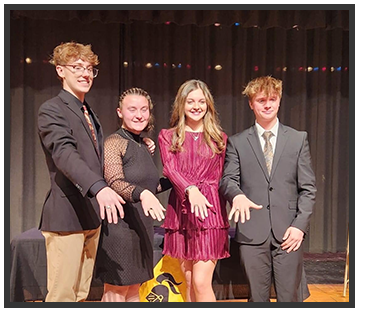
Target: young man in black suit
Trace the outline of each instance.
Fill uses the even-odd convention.
[[[89,91],[98,72],[95,66],[99,63],[97,55],[92,52],[91,46],[73,42],[59,44],[54,50],[51,62],[55,67],[63,88],[58,95],[41,105],[38,116],[38,129],[50,176],[51,188],[47,195],[43,208],[40,226],[46,241],[47,263],[47,283],[48,293],[45,301],[58,302],[67,302],[84,301],[89,293],[100,232],[100,220],[106,217],[109,222],[117,223],[119,213],[120,217],[124,216],[122,204],[126,202],[107,185],[103,177],[103,131],[98,118],[85,100],[85,96]]]
[[[270,288],[273,279],[278,302],[298,302],[304,300],[307,287],[303,280],[303,253],[302,242],[308,227],[314,204],[316,191],[315,178],[311,165],[311,159],[306,132],[300,132],[280,123],[277,117],[282,93],[282,81],[269,76],[255,78],[248,84],[243,93],[249,100],[249,105],[255,114],[256,122],[252,127],[229,138],[227,146],[224,171],[219,190],[231,204],[229,219],[233,219],[237,223],[235,240],[239,243],[240,257],[249,282],[250,292],[250,301],[261,302],[270,301]]]

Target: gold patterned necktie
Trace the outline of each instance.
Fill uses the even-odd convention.
[[[267,170],[270,176],[272,166],[273,156],[273,148],[271,143],[270,140],[271,137],[274,136],[272,132],[270,131],[265,131],[262,135],[265,141],[264,150],[264,155],[266,163]]]
[[[89,113],[85,105],[83,105],[84,115],[90,129],[94,144],[99,154],[97,143],[95,131],[92,123],[90,117]]]

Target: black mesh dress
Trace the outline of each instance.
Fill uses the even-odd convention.
[[[120,128],[116,133],[109,136],[105,141],[105,153],[104,172],[106,181],[111,188],[124,198],[126,202],[123,206],[125,215],[123,220],[119,216],[117,224],[109,223],[105,220],[103,221],[96,263],[96,276],[106,283],[116,285],[129,285],[141,283],[153,278],[153,218],[145,216],[139,200],[142,191],[147,189],[154,193],[161,191],[159,175],[150,153],[140,137]]]

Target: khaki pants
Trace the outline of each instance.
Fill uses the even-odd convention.
[[[94,265],[97,251],[101,227],[96,228],[98,229],[76,232],[54,232],[42,231],[46,243],[47,265],[47,286],[48,292],[45,302],[74,302],[85,301],[88,295],[93,274]]]

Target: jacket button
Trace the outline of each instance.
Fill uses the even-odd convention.
[[[270,205],[267,205],[267,209],[269,210],[270,209]]]
[[[271,187],[270,186],[269,191],[273,191],[273,189],[275,188]]]

